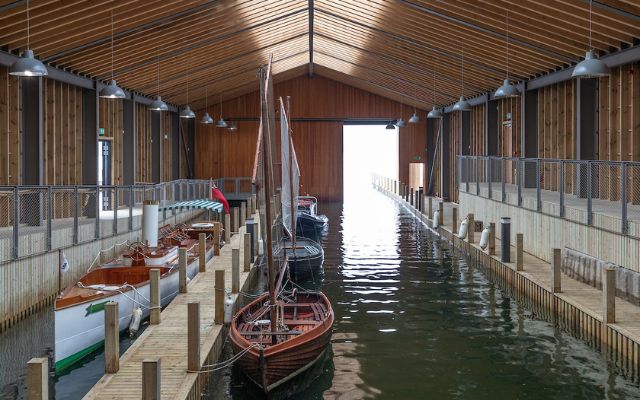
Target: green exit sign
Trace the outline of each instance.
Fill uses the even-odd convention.
[[[416,155],[413,157],[414,161],[419,161],[421,160],[421,156],[417,155]]]
[[[104,136],[105,134],[105,129],[101,127],[100,129],[99,127],[99,136]]]

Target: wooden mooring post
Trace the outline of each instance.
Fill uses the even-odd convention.
[[[105,330],[104,351],[105,373],[108,374],[113,374],[119,372],[119,359],[120,355],[119,348],[119,306],[117,302],[109,301],[104,306],[104,324]]]
[[[552,251],[552,293],[561,293],[561,249],[557,248],[553,248]]]
[[[616,320],[615,311],[616,277],[616,269],[611,267],[605,267],[603,273],[602,287],[603,289],[603,308],[604,312],[603,319],[605,323],[615,323]]]
[[[231,215],[228,213],[226,213],[224,219],[225,240],[225,243],[230,243],[231,237]]]
[[[232,251],[232,290],[231,290],[234,294],[239,292],[240,278],[240,248],[233,248]]]
[[[428,197],[428,208],[427,213],[429,220],[432,220],[433,218],[432,201],[433,201],[432,197]]]
[[[237,233],[239,230],[239,211],[238,207],[234,207],[232,208],[233,216],[232,233]]]
[[[251,234],[247,233],[246,232],[243,236],[243,271],[245,272],[249,272],[250,270],[251,258]]]
[[[457,207],[453,207],[452,210],[452,232],[454,235],[456,234],[458,229],[457,225],[458,219],[458,209]]]
[[[523,271],[523,265],[524,267],[523,260],[524,255],[523,250],[523,234],[521,233],[517,233],[516,236],[516,270],[519,271]]]
[[[26,381],[27,389],[27,400],[49,400],[48,387],[49,389],[48,379],[49,367],[48,358],[44,357],[42,358],[33,358],[27,362],[27,377]]]
[[[245,224],[246,216],[247,212],[246,203],[244,200],[243,202],[241,202],[239,227],[240,226],[244,226]]]
[[[199,239],[198,255],[199,257],[199,272],[206,272],[206,235],[205,233],[201,233],[198,235]]]
[[[467,235],[468,239],[468,243],[473,244],[475,243],[475,221],[474,214],[469,212],[468,217],[468,228],[467,226],[468,233]]]
[[[441,226],[444,224],[444,205],[443,201],[439,201],[438,207],[439,211],[439,216],[438,225]]]
[[[179,273],[179,293],[187,293],[187,275],[186,271],[187,267],[187,250],[185,247],[181,247],[178,249]]]
[[[154,268],[149,270],[150,278],[150,325],[158,325],[161,321],[161,312],[160,308],[161,304],[160,299],[161,299],[160,286],[160,269]]]
[[[215,293],[214,297],[215,301],[215,307],[214,324],[223,324],[224,320],[224,307],[225,289],[224,270],[215,270]]]
[[[160,400],[161,396],[161,365],[160,358],[145,358],[142,362],[142,400]]]
[[[187,368],[188,372],[198,372],[200,369],[200,302],[188,302],[187,329]]]
[[[214,229],[213,246],[214,256],[219,256],[220,252],[220,247],[221,237],[222,227],[220,222],[214,222]]]

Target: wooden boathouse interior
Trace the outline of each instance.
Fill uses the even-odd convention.
[[[188,183],[218,180],[231,196],[249,196],[260,114],[258,69],[272,54],[275,96],[291,96],[291,124],[300,170],[302,190],[328,203],[343,200],[343,125],[351,123],[396,124],[401,117],[407,124],[399,127],[398,176],[376,181],[381,189],[414,205],[417,211],[433,217],[425,205],[443,203],[442,213],[457,227],[468,214],[487,224],[510,216],[513,234],[524,233],[523,251],[545,265],[554,263],[554,247],[616,266],[627,286],[618,286],[618,295],[640,305],[640,301],[640,248],[640,2],[635,0],[196,0],[167,1],[0,0],[0,333],[53,301],[59,289],[83,276],[100,250],[139,236],[142,224],[134,209],[160,186],[183,197]],[[11,73],[28,49],[47,68],[46,76],[17,76]],[[625,330],[633,361],[640,369],[640,329]],[[100,97],[113,78],[123,93],[118,99]],[[410,166],[424,164],[424,181],[410,184]],[[516,96],[502,96],[495,92],[509,78]],[[58,269],[63,249],[72,270],[62,277]],[[606,70],[596,76],[583,72],[587,60]],[[164,111],[152,110],[158,95],[167,103]],[[174,215],[176,223],[189,220],[193,213]],[[187,106],[195,113],[195,118],[180,117]],[[443,236],[456,241],[454,228]],[[587,283],[601,290],[601,279]],[[479,255],[468,242],[461,247]],[[212,123],[201,123],[206,114]]]

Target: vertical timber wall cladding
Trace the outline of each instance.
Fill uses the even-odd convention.
[[[292,125],[293,135],[301,171],[302,192],[313,194],[325,200],[341,200],[343,187],[342,168],[342,120],[348,119],[385,118],[392,120],[398,118],[401,112],[401,104],[385,98],[321,76],[317,75],[313,78],[303,76],[278,83],[274,87],[276,100],[279,96],[291,96],[291,118],[296,119],[316,119],[308,121],[294,121]],[[222,109],[225,119],[237,119],[238,129],[235,134],[226,130],[197,124],[195,172],[196,178],[250,176],[252,172],[257,135],[259,111],[259,96],[256,92],[223,102]],[[409,182],[409,163],[414,162],[426,162],[426,113],[419,111],[420,122],[400,129],[399,158],[399,173],[401,182]],[[220,107],[216,105],[207,109],[215,120],[220,117]],[[413,111],[412,107],[404,106],[402,116],[406,121]],[[197,114],[198,121],[205,110],[200,110]]]
[[[162,158],[161,173],[161,181],[172,181],[172,160],[173,156],[172,149],[174,145],[172,131],[172,114],[168,112],[164,112],[161,117],[160,134]]]
[[[137,168],[135,176],[136,183],[152,183],[152,141],[151,126],[152,112],[144,105],[136,103],[136,108],[135,113],[137,133],[136,140],[136,146]]]
[[[19,78],[8,74],[8,68],[4,67],[0,67],[0,175],[0,184],[5,185],[16,185],[20,183],[20,140],[21,136],[20,129],[21,103],[20,98],[21,94]]]
[[[123,182],[123,144],[124,140],[123,112],[123,104],[122,100],[114,99],[109,99],[99,98],[99,128],[105,133],[98,136],[102,140],[111,140],[111,170],[112,172],[110,181],[105,184],[121,185]]]

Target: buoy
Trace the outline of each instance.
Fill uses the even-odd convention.
[[[134,309],[132,313],[132,317],[129,326],[129,333],[131,337],[134,337],[137,333],[139,329],[142,316],[143,313],[141,308],[139,307],[138,307]]]
[[[460,239],[464,239],[466,237],[468,228],[469,221],[468,218],[465,218],[461,223],[459,229],[458,235],[457,235]]]
[[[440,210],[436,210],[433,215],[433,228],[437,228],[439,225]]]
[[[232,319],[234,303],[232,297],[228,294],[224,305],[224,324],[230,324]]]
[[[488,245],[489,238],[490,232],[489,227],[485,227],[487,228],[484,228],[481,234],[480,242],[479,244],[481,248],[481,249],[485,250]]]

